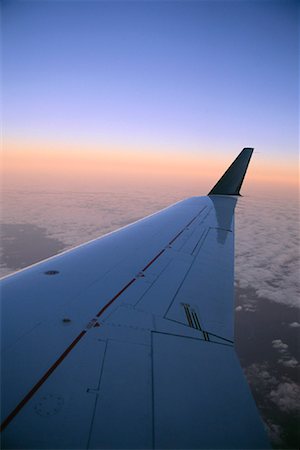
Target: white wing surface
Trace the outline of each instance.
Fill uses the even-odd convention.
[[[246,148],[239,156],[208,196],[191,198],[110,234],[23,270],[2,280],[1,290],[2,296],[2,448],[124,449],[169,448],[215,449],[270,448],[252,396],[245,380],[234,349],[233,322],[234,296],[233,288],[234,262],[234,207],[253,150]]]

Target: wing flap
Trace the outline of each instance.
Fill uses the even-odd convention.
[[[172,448],[181,449],[186,448],[223,449],[268,448],[268,443],[262,426],[257,415],[256,408],[247,384],[244,378],[233,348],[229,346],[205,342],[200,340],[165,334],[153,333],[153,365],[155,448]]]
[[[100,448],[131,449],[152,448],[152,390],[151,367],[151,352],[150,346],[112,340],[108,340],[107,348],[100,385],[98,391],[94,417],[89,442],[89,448]]]

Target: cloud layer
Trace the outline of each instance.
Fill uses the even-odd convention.
[[[299,259],[299,250],[298,206],[297,199],[274,198],[253,197],[249,198],[242,198],[238,203],[236,215],[236,257],[235,264],[236,280],[241,288],[253,287],[259,298],[266,298],[272,301],[294,307],[300,307],[299,296],[300,292],[299,277],[300,264]]]
[[[300,387],[295,383],[290,381],[288,382],[284,382],[279,384],[275,389],[271,390],[270,394],[270,398],[272,402],[276,404],[281,410],[285,412],[289,412],[300,411]]]
[[[300,387],[296,382],[286,376],[278,377],[278,372],[275,367],[271,368],[269,362],[265,361],[261,363],[253,363],[245,369],[245,374],[251,387],[261,412],[263,416],[270,439],[274,444],[283,446],[286,437],[283,435],[286,431],[283,425],[292,417],[296,418],[300,411]],[[283,347],[278,343],[280,349]]]

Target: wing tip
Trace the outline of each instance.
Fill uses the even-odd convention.
[[[245,147],[225,172],[223,175],[207,195],[231,195],[240,196],[240,190],[243,183],[244,178],[246,174],[249,163],[253,153],[254,149],[253,147]]]

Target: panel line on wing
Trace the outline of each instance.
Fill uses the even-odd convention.
[[[157,330],[152,330],[151,333],[151,335],[164,335],[178,337],[184,339],[188,339],[196,341],[206,341],[206,339],[201,337],[201,334],[199,334],[199,337],[184,335],[170,332]],[[207,341],[211,344],[228,346],[233,347],[232,342],[226,339],[220,338],[221,339],[222,339],[229,342],[227,343],[228,342],[221,343],[223,342],[218,342],[211,340]]]
[[[200,238],[193,249],[191,253],[193,256],[198,246],[198,252],[199,252],[209,232],[210,228],[206,229],[208,230],[204,230],[200,237]]]
[[[150,333],[151,337],[151,389],[152,393],[151,402],[151,408],[152,408],[151,412],[152,418],[152,447],[154,450],[155,442],[155,403],[154,384],[154,348],[153,335],[153,331]]]
[[[234,345],[234,341],[224,337],[216,334],[209,331],[203,331],[203,329],[201,329],[201,330],[204,340],[215,343],[219,343],[225,345]],[[197,330],[197,328],[195,328],[189,325],[189,323],[185,323],[180,321],[173,318],[164,318],[163,320],[167,321],[168,322],[173,323],[180,326],[186,328],[184,329],[189,329],[191,328]],[[223,342],[215,341],[214,338],[218,340],[224,341],[224,344]],[[185,337],[190,337],[192,336],[182,335],[180,336]],[[164,332],[167,334],[173,334],[175,333],[170,333]],[[161,331],[155,331],[158,332],[163,332]]]
[[[223,340],[232,344],[234,344],[234,341],[231,340],[221,336],[215,334],[210,332],[207,332],[209,335],[217,338]]]
[[[96,393],[95,404],[94,402],[94,407],[91,419],[90,428],[89,434],[87,442],[87,448],[89,448],[89,446],[91,438],[92,430],[96,412],[99,395],[97,394]],[[105,340],[105,347],[102,362],[100,374],[97,389],[97,391],[100,392],[101,381],[104,368],[104,363],[106,355],[107,349],[107,340]]]
[[[168,245],[172,245],[179,236],[195,221],[197,217],[199,217],[202,212],[208,207],[206,206],[204,206],[199,212],[184,228],[170,241]]]
[[[171,307],[184,283],[192,268],[195,263],[196,257],[193,262],[191,264],[189,268],[185,274],[172,300],[171,300],[169,305],[164,315],[164,318],[168,318],[166,317]],[[203,236],[202,241],[200,237],[201,244],[201,247],[199,248],[197,253],[199,253],[200,249],[205,241],[211,228],[208,228],[206,233],[201,235]]]

